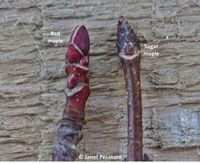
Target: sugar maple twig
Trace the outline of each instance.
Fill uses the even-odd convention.
[[[143,160],[143,145],[142,141],[143,137],[142,122],[142,102],[141,97],[140,74],[140,61],[141,57],[140,52],[140,45],[139,40],[136,35],[134,31],[126,20],[122,17],[121,17],[118,22],[117,33],[117,48],[124,72],[126,87],[128,94],[128,100],[127,104],[128,108],[128,146],[127,150],[128,160],[131,161],[139,161]]]

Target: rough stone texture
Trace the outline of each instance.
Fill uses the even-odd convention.
[[[18,0],[0,0],[0,114],[0,160],[51,160],[52,147],[56,139],[56,129],[63,110],[65,106],[65,100],[64,89],[66,84],[64,70],[64,55],[66,51],[66,43],[69,39],[70,34],[77,24],[85,24],[91,37],[90,66],[90,76],[91,92],[86,111],[86,124],[83,131],[84,137],[77,150],[82,154],[93,155],[99,154],[108,155],[121,155],[124,159],[126,155],[127,122],[126,97],[123,74],[115,45],[116,35],[115,37],[117,19],[122,15],[127,18],[141,39],[143,52],[146,51],[143,44],[158,44],[159,56],[152,57],[143,55],[141,62],[141,80],[143,104],[144,151],[151,154],[155,160],[200,160],[200,154],[200,75],[200,15],[200,2],[196,0],[90,0]],[[51,31],[61,31],[60,38],[64,40],[63,44],[48,43]]]

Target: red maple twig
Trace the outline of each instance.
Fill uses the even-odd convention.
[[[128,94],[128,100],[127,104],[128,108],[128,146],[127,150],[128,160],[131,161],[139,161],[143,160],[143,144],[142,140],[143,140],[142,117],[142,102],[141,97],[140,74],[140,61],[141,57],[140,52],[140,45],[139,40],[136,35],[134,31],[126,20],[122,17],[121,17],[118,22],[117,33],[117,46],[119,55],[122,65],[124,72],[126,87]]]
[[[77,154],[76,150],[76,146],[82,137],[81,131],[82,127],[85,123],[84,118],[85,113],[84,111],[86,102],[90,94],[89,81],[88,75],[89,65],[89,59],[88,55],[90,46],[89,36],[85,26],[77,26],[73,32],[70,39],[67,52],[65,56],[66,68],[65,70],[68,75],[67,80],[67,84],[65,92],[67,98],[66,103],[66,108],[63,112],[63,117],[60,125],[58,129],[58,134],[59,140],[57,145],[53,149],[53,161],[72,161],[76,159]]]

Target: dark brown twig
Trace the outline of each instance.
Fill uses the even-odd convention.
[[[128,108],[128,147],[127,149],[128,161],[142,161],[143,159],[143,145],[142,138],[143,140],[142,119],[142,102],[141,97],[140,74],[140,61],[141,57],[140,52],[140,44],[138,39],[134,31],[126,20],[122,17],[121,17],[118,22],[117,33],[117,48],[124,72],[126,87],[128,95],[128,100],[127,104]]]

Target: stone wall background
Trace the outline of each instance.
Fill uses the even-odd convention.
[[[86,111],[86,124],[83,131],[84,137],[78,147],[78,151],[82,154],[93,155],[99,154],[108,155],[120,155],[125,159],[127,136],[126,123],[127,119],[126,102],[123,74],[115,45],[115,38],[117,19],[122,15],[127,18],[141,40],[144,52],[144,44],[158,44],[159,56],[152,57],[143,55],[141,63],[141,78],[143,105],[144,151],[152,155],[155,160],[200,160],[200,154],[200,46],[199,42],[200,36],[200,2],[195,0],[67,0],[0,0],[0,132],[0,160],[51,160],[52,146],[56,139],[56,128],[65,105],[64,89],[65,85],[64,62],[64,55],[66,51],[66,45],[72,31],[77,24],[84,24],[88,29],[91,41],[90,60],[90,80],[91,92]],[[56,44],[48,43],[51,31],[60,31],[64,44]]]

